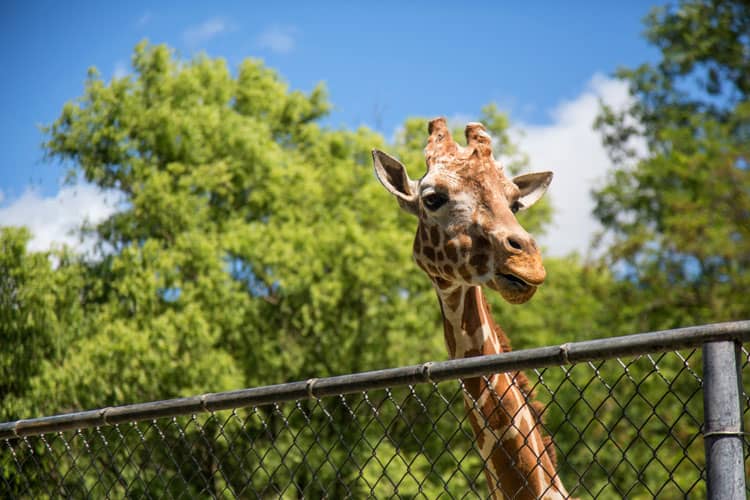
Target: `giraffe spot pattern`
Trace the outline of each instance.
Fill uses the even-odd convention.
[[[487,464],[485,471],[491,488],[495,485],[502,488],[506,493],[515,492],[523,498],[564,498],[564,487],[555,474],[555,469],[547,443],[542,437],[538,415],[530,406],[528,382],[521,371],[507,374],[494,375],[488,379],[475,377],[464,379],[465,402],[479,449]],[[453,291],[440,294],[445,328],[446,342],[452,357],[459,355],[463,357],[502,352],[501,345],[509,350],[509,342],[500,328],[493,323],[484,295],[479,287],[458,287]],[[465,343],[468,336],[479,343],[462,347],[458,346],[459,342]],[[515,467],[509,465],[507,460],[511,457],[517,461]],[[458,308],[451,313],[454,303]]]
[[[470,270],[467,265],[463,265],[459,267],[459,272],[463,279],[467,282],[471,282],[473,276]]]
[[[485,261],[480,264],[476,267],[476,271],[477,275],[481,276],[487,274],[489,270],[488,260],[486,259]]]
[[[482,252],[488,253],[491,249],[491,243],[489,239],[482,235],[480,235],[474,238],[474,247],[477,251]]]
[[[463,292],[460,287],[458,287],[445,298],[445,303],[452,311],[456,311],[460,305]]]
[[[440,277],[436,277],[434,278],[435,282],[440,289],[445,289],[450,288],[454,285],[448,280]]]
[[[444,320],[444,335],[446,344],[450,357],[453,358],[455,357],[456,347],[456,343],[454,334],[453,329],[449,322]]]
[[[456,243],[450,240],[445,247],[445,253],[447,258],[452,262],[456,262],[458,258],[458,254],[457,247]]]
[[[428,239],[427,230],[426,230],[424,225],[420,223],[418,231],[419,232],[419,236],[423,243],[427,243]]]
[[[440,244],[440,234],[438,229],[437,226],[432,226],[430,230],[430,239],[433,246],[436,246]]]
[[[486,265],[488,259],[488,255],[484,254],[475,254],[470,258],[469,262],[472,266],[477,267],[483,265],[487,266]]]

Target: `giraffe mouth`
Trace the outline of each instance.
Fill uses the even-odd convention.
[[[507,302],[514,304],[519,304],[528,301],[535,293],[537,289],[537,285],[529,283],[522,278],[514,274],[508,273],[497,273],[494,280],[490,281],[490,287],[498,291]]]
[[[497,275],[507,282],[513,285],[522,289],[529,287],[535,286],[527,282],[521,278],[515,275],[507,273],[501,273]]]

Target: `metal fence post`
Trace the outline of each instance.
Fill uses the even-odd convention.
[[[703,344],[703,364],[704,430],[708,499],[714,500],[746,499],[742,423],[740,403],[740,391],[741,375],[739,371],[739,345],[731,341],[720,341]]]

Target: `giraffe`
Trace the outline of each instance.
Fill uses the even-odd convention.
[[[437,293],[443,318],[445,344],[451,359],[508,352],[511,344],[502,329],[494,323],[482,290],[486,286],[498,292],[508,302],[518,304],[528,301],[546,276],[539,249],[529,234],[520,226],[514,214],[534,204],[545,192],[552,178],[552,172],[535,173],[507,178],[499,162],[493,159],[491,138],[482,123],[469,123],[465,130],[467,146],[463,148],[453,140],[444,118],[436,118],[428,123],[429,137],[425,152],[427,171],[420,180],[411,180],[401,162],[381,151],[372,150],[376,176],[404,210],[417,216],[419,221],[413,247],[414,260],[431,280]],[[556,472],[554,445],[542,435],[538,409],[529,401],[533,398],[525,374],[518,372],[464,379],[464,402],[480,454],[485,461],[484,471],[492,498],[561,499],[569,496]]]

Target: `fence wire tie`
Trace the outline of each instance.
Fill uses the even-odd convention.
[[[720,430],[705,432],[703,434],[704,439],[711,437],[719,437],[726,436],[741,437],[750,435],[750,433],[744,431],[739,427],[733,427],[724,430]]]
[[[206,412],[210,412],[210,411],[207,407],[207,398],[208,394],[204,394],[199,397],[200,401],[202,410]]]
[[[565,343],[565,344],[560,345],[560,353],[562,360],[565,364],[570,364],[569,355],[570,348],[570,344],[569,343]]]
[[[108,414],[111,409],[111,407],[107,407],[100,410],[99,415],[105,425],[113,425],[108,422],[107,418]]]
[[[319,380],[316,378],[311,378],[306,381],[306,386],[307,394],[310,399],[319,399],[315,396],[314,391],[314,387],[315,383]]]

